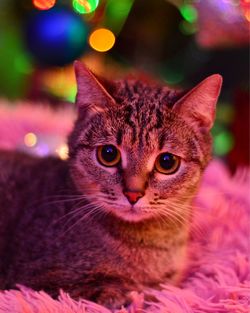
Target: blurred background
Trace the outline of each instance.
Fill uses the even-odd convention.
[[[224,77],[223,89],[218,106],[216,123],[213,129],[214,143],[214,154],[227,162],[233,171],[237,165],[249,165],[249,46],[250,0],[131,0],[0,0],[0,98],[14,100],[23,99],[31,100],[34,106],[42,100],[49,101],[54,108],[63,105],[73,106],[76,93],[76,86],[72,64],[75,59],[80,59],[96,73],[109,78],[118,78],[131,73],[138,73],[159,79],[172,87],[189,88],[210,74],[219,73]],[[27,146],[38,145],[35,134],[29,133],[25,141]]]

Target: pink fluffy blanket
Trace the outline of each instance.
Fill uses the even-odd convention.
[[[157,300],[150,303],[144,303],[143,294],[131,293],[132,304],[127,308],[122,308],[116,312],[147,312],[154,313],[158,312],[175,313],[250,313],[250,263],[249,259],[250,211],[250,193],[249,169],[239,169],[233,178],[224,165],[219,160],[213,160],[206,171],[199,193],[195,201],[194,210],[194,218],[192,228],[192,239],[189,247],[190,261],[186,275],[181,285],[177,287],[167,284],[162,285],[162,290],[145,290],[145,293],[153,294]],[[14,148],[28,131],[48,133],[54,132],[65,137],[72,124],[73,113],[57,112],[57,113],[39,108],[21,106],[12,110],[5,106],[0,107],[0,147]],[[97,313],[110,313],[108,309],[91,302],[83,300],[75,301],[62,290],[59,297],[56,301],[43,291],[37,292],[20,285],[18,290],[0,291],[0,313],[82,313],[86,312]]]

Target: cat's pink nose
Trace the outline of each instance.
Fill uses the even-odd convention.
[[[126,196],[128,200],[132,205],[136,203],[140,198],[144,196],[144,193],[140,191],[134,191],[124,190],[123,192],[125,196]]]

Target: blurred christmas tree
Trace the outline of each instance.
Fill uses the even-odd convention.
[[[123,75],[135,68],[154,76],[162,78],[167,84],[189,88],[206,76],[217,72],[223,75],[224,81],[221,102],[218,107],[218,118],[213,132],[215,140],[215,154],[222,157],[228,154],[235,146],[236,139],[230,129],[232,124],[238,135],[235,114],[239,108],[247,114],[240,117],[248,126],[247,108],[241,109],[248,105],[248,93],[249,71],[248,73],[250,4],[248,0],[202,0],[198,1],[164,0],[151,1],[146,0],[0,0],[0,68],[1,72],[0,85],[1,96],[13,99],[25,98],[34,100],[49,99],[51,103],[74,102],[76,87],[72,64],[75,59],[81,59],[97,73],[112,78]],[[245,131],[240,133],[244,141],[249,140]],[[241,102],[235,95],[241,93]],[[241,148],[246,155],[246,148]]]

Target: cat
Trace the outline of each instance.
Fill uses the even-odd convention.
[[[127,79],[111,82],[97,77],[81,63],[76,61],[75,68],[78,90],[76,100],[78,116],[68,140],[69,158],[65,161],[52,157],[40,158],[16,152],[0,151],[0,289],[14,288],[18,283],[37,290],[44,290],[55,298],[61,288],[76,299],[86,298],[114,309],[129,302],[129,293],[134,290],[141,292],[146,288],[159,288],[162,282],[178,283],[182,278],[187,262],[187,246],[192,215],[192,200],[197,190],[203,172],[211,157],[211,139],[210,130],[214,121],[216,104],[223,79],[217,74],[210,76],[186,93],[170,90],[167,86],[146,83],[141,80]]]

